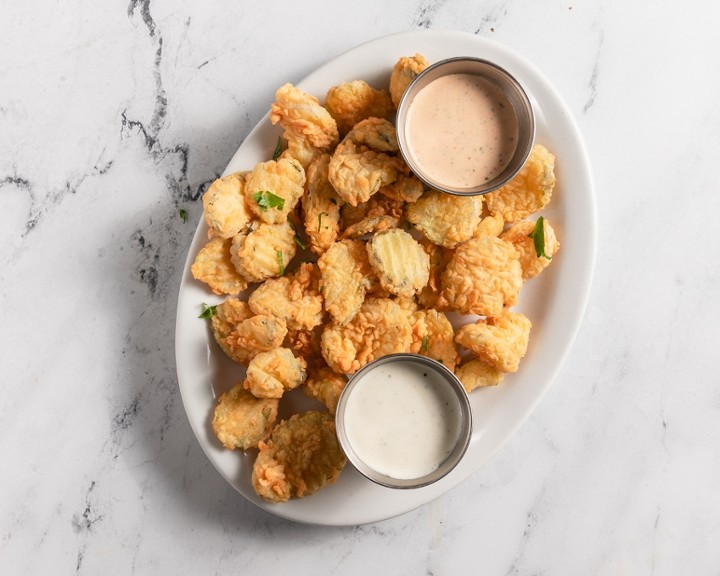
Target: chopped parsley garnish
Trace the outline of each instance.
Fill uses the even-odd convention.
[[[424,337],[423,335],[422,343],[421,352],[428,352],[429,338],[426,334]]]
[[[280,275],[284,275],[285,271],[285,268],[283,259],[283,255],[282,251],[278,250],[276,252],[279,265]]]
[[[187,220],[187,212],[183,208],[179,208],[178,212],[180,217],[184,224]]]
[[[265,211],[269,208],[275,208],[278,210],[283,210],[285,199],[276,195],[269,191],[259,191],[252,195],[254,199],[263,211]]]
[[[203,302],[202,307],[202,311],[198,318],[204,319],[208,319],[213,317],[216,312],[217,305],[210,306]]]
[[[541,215],[537,220],[534,229],[528,236],[533,239],[535,251],[538,258],[543,257],[549,260],[552,259],[552,256],[548,256],[545,252],[544,220],[544,219]]]
[[[272,159],[273,161],[277,161],[280,156],[282,152],[282,137],[278,137],[277,143],[275,149],[273,153]]]
[[[295,243],[303,250],[307,249],[306,245],[300,237],[294,222],[289,215],[287,221],[290,226],[295,233],[294,238]]]

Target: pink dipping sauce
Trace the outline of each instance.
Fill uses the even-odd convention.
[[[440,77],[432,81],[415,95],[408,109],[406,124],[406,135],[411,155],[426,177],[448,187],[463,189],[482,185],[499,175],[511,159],[516,149],[518,137],[518,120],[512,105],[501,89],[485,78],[473,74],[457,73]]]

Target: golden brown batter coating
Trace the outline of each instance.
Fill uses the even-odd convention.
[[[308,167],[307,174],[306,192],[302,198],[305,231],[310,241],[310,247],[313,252],[319,255],[323,254],[338,238],[340,217],[343,200],[339,197],[328,178],[328,169],[331,157],[327,154],[323,154],[314,160]]]
[[[429,66],[429,62],[421,54],[417,53],[411,57],[401,57],[394,65],[390,80],[390,90],[391,98],[396,108],[399,104],[402,96],[409,85],[423,70]]]
[[[295,233],[287,221],[280,224],[270,224],[260,223],[257,228],[246,234],[240,234],[233,239],[231,246],[231,260],[239,274],[249,282],[261,282],[267,279],[282,276],[289,265],[296,252]]]
[[[221,395],[215,408],[212,423],[213,431],[222,444],[229,449],[247,450],[251,448],[257,447],[258,443],[268,437],[277,418],[278,410],[278,400],[265,398],[261,399],[254,396],[245,390],[241,381],[228,391]]]
[[[456,375],[461,382],[468,393],[477,388],[482,387],[496,386],[503,380],[504,374],[496,368],[485,362],[479,359],[472,359],[463,364],[455,370]]]
[[[280,158],[276,161],[259,162],[248,176],[245,185],[245,199],[250,209],[259,219],[268,224],[280,224],[286,222],[290,213],[295,207],[303,194],[306,178],[304,169],[296,159]]]
[[[245,178],[245,173],[234,173],[222,178],[215,180],[202,197],[205,221],[214,234],[222,238],[231,238],[246,228],[250,223],[253,216],[245,200],[244,192]]]
[[[247,375],[244,387],[258,398],[281,398],[285,391],[294,389],[303,383],[306,378],[306,364],[304,360],[295,356],[290,349],[280,347],[269,351],[260,353],[253,357],[247,368]]]
[[[543,218],[544,242],[544,255],[538,256],[534,244],[533,240],[530,236],[536,225],[535,221],[524,220],[513,225],[506,231],[500,235],[500,238],[513,244],[520,254],[519,260],[522,270],[523,279],[528,279],[537,276],[552,262],[552,258],[559,249],[560,245],[553,228],[547,220]]]
[[[431,241],[446,248],[454,248],[471,238],[480,221],[482,210],[482,196],[455,196],[432,190],[427,192],[414,203],[406,205],[406,218]]]
[[[194,278],[207,284],[210,289],[216,294],[238,295],[247,288],[248,282],[236,270],[231,260],[230,253],[231,240],[217,237],[209,241],[199,252],[191,268],[191,272]]]
[[[474,323],[462,327],[456,334],[456,342],[468,349],[478,358],[502,372],[517,372],[520,361],[527,351],[531,326],[530,320],[521,313],[506,312],[495,318],[481,319]]]
[[[339,398],[349,379],[345,375],[335,373],[329,367],[325,366],[311,371],[310,372],[303,388],[303,390],[306,395],[317,400],[326,406],[330,414],[335,414]]]
[[[372,87],[366,82],[361,79],[340,84],[329,89],[326,96],[325,107],[336,121],[341,137],[346,134],[359,122],[370,117],[380,118],[390,120],[394,114],[394,108],[389,93],[384,90],[378,90]]]

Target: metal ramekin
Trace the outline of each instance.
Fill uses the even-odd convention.
[[[405,353],[386,355],[368,364],[352,377],[341,394],[336,411],[336,428],[339,441],[349,461],[360,473],[375,483],[391,488],[407,489],[423,487],[438,481],[454,469],[466,452],[472,433],[472,413],[467,394],[460,380],[447,368],[441,363],[421,355]],[[443,381],[457,397],[460,408],[459,416],[460,420],[459,432],[457,442],[451,453],[433,472],[417,478],[407,479],[397,479],[379,472],[364,462],[354,449],[348,437],[345,425],[345,409],[355,387],[362,377],[388,362],[414,362],[441,375]]]
[[[518,81],[508,72],[494,63],[474,57],[457,57],[440,61],[430,66],[417,76],[404,92],[398,107],[396,122],[398,142],[402,156],[415,175],[427,186],[433,189],[455,195],[478,195],[490,192],[504,185],[516,175],[525,163],[533,146],[535,134],[535,121],[534,112],[529,97]],[[458,188],[449,186],[430,177],[425,173],[412,156],[407,137],[407,116],[410,105],[416,95],[433,80],[445,75],[462,73],[478,75],[491,82],[501,89],[513,107],[518,121],[518,141],[515,153],[502,172],[493,179],[478,186],[469,188]]]

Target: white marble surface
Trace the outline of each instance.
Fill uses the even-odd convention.
[[[4,5],[0,25],[0,368],[0,571],[4,574],[554,574],[719,574],[720,554],[720,378],[715,365],[720,328],[718,233],[711,225],[720,208],[716,171],[720,150],[717,2],[561,2],[441,0],[276,3],[216,1],[42,2]],[[378,524],[349,528],[310,527],[281,520],[244,501],[208,463],[188,425],[177,388],[173,346],[174,316],[182,264],[201,213],[200,195],[263,114],[277,85],[297,79],[355,44],[389,33],[420,28],[456,29],[492,38],[527,56],[559,88],[585,136],[595,173],[599,216],[599,250],[592,294],[579,336],[557,380],[533,415],[487,465],[453,491],[414,512]],[[186,224],[177,216],[179,207],[188,212]]]

